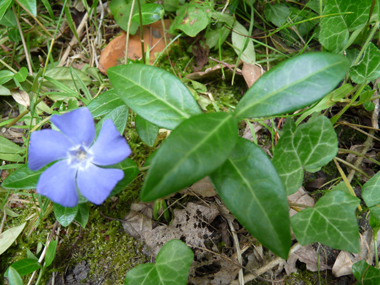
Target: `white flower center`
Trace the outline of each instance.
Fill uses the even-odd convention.
[[[93,156],[92,154],[87,147],[83,145],[79,145],[79,146],[74,147],[68,151],[68,164],[72,167],[83,169],[87,168],[92,161],[93,160]]]

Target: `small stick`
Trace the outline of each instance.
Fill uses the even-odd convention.
[[[73,37],[65,51],[58,66],[63,66],[69,55],[71,51],[73,46],[78,43],[78,41],[74,35]],[[80,39],[89,16],[87,11],[77,29],[77,34]]]
[[[348,166],[353,169],[359,173],[363,175],[369,179],[372,178],[368,175],[363,171],[357,167],[348,162],[344,160],[339,158],[340,157],[335,157],[336,160]]]
[[[26,58],[29,71],[29,74],[32,75],[33,75],[33,72],[30,59],[29,54],[24,37],[22,29],[19,21],[18,16],[15,10],[14,6],[12,6],[13,12],[15,16],[17,26],[20,33],[21,38],[25,53],[25,56]]]

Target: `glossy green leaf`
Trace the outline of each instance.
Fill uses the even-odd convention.
[[[261,76],[247,92],[237,105],[235,112],[236,116],[240,118],[254,118],[289,113],[310,105],[319,100],[334,89],[339,82],[343,79],[349,67],[350,63],[344,56],[340,55],[318,52],[320,53],[309,53],[289,59],[279,64]]]
[[[156,140],[157,136],[159,132],[159,127],[147,121],[141,117],[140,116],[136,116],[135,123],[136,130],[142,141],[148,145],[148,146],[153,147],[154,144]]]
[[[11,173],[4,181],[1,186],[4,188],[9,189],[36,189],[36,188],[39,178],[43,171],[47,169],[47,167],[42,168],[38,171],[33,171],[28,168],[27,165],[24,165],[16,170],[16,171]]]
[[[89,209],[86,203],[83,203],[78,205],[78,210],[77,214],[75,218],[75,222],[76,220],[84,229],[88,221],[89,217]]]
[[[57,246],[57,242],[56,240],[52,240],[49,245],[46,252],[45,258],[45,262],[44,266],[47,267],[52,263],[55,257]],[[81,204],[84,205],[86,204]]]
[[[374,267],[369,265],[365,260],[362,260],[352,265],[352,271],[354,276],[358,281],[359,282],[355,284],[370,285],[376,285],[380,284],[380,270],[375,268]]]
[[[14,268],[10,267],[8,270],[8,281],[10,285],[23,285],[23,282],[20,275],[19,274]]]
[[[253,43],[248,37],[248,39],[244,35],[248,35],[248,30],[241,24],[237,21],[235,21],[233,28],[234,32],[232,34],[232,42],[235,48],[236,55],[237,54],[239,54],[242,48],[243,49],[244,48],[244,44],[246,40],[247,39],[247,42],[246,47],[242,53],[241,56],[241,60],[249,64],[254,64],[256,60],[256,57]]]
[[[330,161],[336,156],[338,149],[338,142],[336,133],[330,121],[325,116],[321,116],[306,124],[302,124],[296,127],[293,119],[287,119],[280,138],[275,148],[272,161],[280,176],[288,195],[295,193],[302,184],[304,173],[304,169],[310,172],[315,172]]]
[[[278,27],[282,26],[289,16],[291,12],[290,11],[286,4],[280,3],[275,3],[273,4],[266,4],[265,7],[264,13],[267,20],[270,21]]]
[[[8,70],[0,70],[0,85],[1,85],[9,81],[14,77],[14,73]]]
[[[358,198],[340,191],[332,191],[319,199],[314,208],[307,208],[298,213],[291,218],[291,225],[298,242],[302,245],[306,245],[315,242],[319,242],[332,248],[356,253],[360,253],[360,243],[359,230],[355,214],[355,210],[361,201]]]
[[[75,218],[78,211],[78,205],[74,207],[70,208],[71,207],[64,207],[58,204],[54,203],[54,211],[55,217],[61,225],[65,227],[69,225]]]
[[[142,285],[186,285],[188,277],[190,266],[193,260],[194,256],[192,251],[186,244],[179,240],[174,239],[167,242],[160,250],[156,257],[155,264],[151,263],[142,264],[132,269],[127,273],[124,284],[129,285],[133,285],[137,284]]]
[[[0,255],[2,254],[10,247],[20,234],[24,228],[26,224],[26,222],[20,225],[9,229],[5,231],[0,234]]]
[[[141,6],[142,25],[148,25],[153,23],[159,20],[163,17],[165,10],[164,12],[164,7],[160,4],[153,3],[149,3]],[[136,22],[134,23],[140,24],[140,20],[139,11],[137,11],[133,14],[132,19],[132,21]]]
[[[345,46],[349,38],[349,33],[358,29],[368,21],[372,0],[363,0],[359,1],[355,0],[335,0],[333,1],[327,1],[324,9],[322,15],[327,17],[321,18],[321,28],[319,36],[320,43],[328,50],[335,53],[340,52]],[[328,16],[326,15],[337,14],[333,16]],[[342,14],[349,11],[349,14]]]
[[[373,43],[369,43],[369,44],[364,54],[363,60],[357,65],[352,67],[350,71],[351,78],[353,82],[360,84],[365,84],[369,81],[374,80],[380,77],[380,51]]]
[[[129,107],[124,104],[113,110],[101,119],[96,125],[96,134],[98,135],[105,120],[111,119],[115,125],[120,134],[123,135],[126,125],[128,117],[128,113]]]
[[[75,77],[74,76],[75,84],[74,82],[70,72],[70,68],[68,67],[54,67],[56,68],[49,69],[44,75],[52,78],[58,81],[67,87],[71,88],[72,90],[76,90],[74,85],[79,86],[79,83]],[[77,73],[80,78],[84,83],[87,86],[91,84],[92,80],[88,77],[86,73],[85,73],[80,70],[76,70]],[[44,81],[43,85],[49,88],[57,90],[56,86],[48,81]]]
[[[91,101],[87,106],[90,111],[91,112],[93,117],[96,118],[106,115],[116,108],[120,106],[125,104],[112,88],[111,90],[102,93]]]
[[[19,0],[19,1],[32,15],[36,17],[37,15],[37,0]]]
[[[184,188],[206,176],[212,172],[224,162],[234,147],[238,137],[238,131],[236,119],[229,114],[220,112],[221,113],[207,113],[191,117],[180,124],[171,134],[160,147],[153,159],[142,189],[140,196],[142,201],[146,202],[155,200],[176,192]]]
[[[7,11],[12,2],[12,0],[0,0],[0,20],[4,19],[3,18],[3,17]]]
[[[113,0],[109,3],[109,7],[113,15],[115,20],[117,23],[123,30],[127,31],[128,29],[129,18],[132,5],[132,0]],[[130,34],[133,35],[135,34],[139,26],[139,25],[133,22],[131,22],[130,30]],[[138,10],[138,5],[135,1],[135,4],[133,12],[139,11]],[[147,2],[144,0],[140,0],[141,5],[143,5]]]
[[[11,265],[10,267],[14,268],[20,275],[20,276],[24,276],[29,274],[41,268],[42,267],[38,260],[34,259],[26,258],[28,259],[23,259],[16,262]],[[8,269],[6,273],[7,276],[8,274]]]
[[[233,150],[226,161],[214,172],[210,176],[215,189],[227,207],[249,233],[253,235],[257,240],[274,253],[282,258],[286,259],[291,245],[289,210],[286,193],[280,178],[270,160],[260,147],[245,139],[239,138]]]
[[[130,108],[140,116],[154,124],[167,129],[174,129],[179,123],[193,115],[202,114],[201,110],[188,89],[177,77],[162,69],[146,65],[138,64],[130,64],[112,67],[107,70],[109,78],[117,93]]]
[[[206,28],[210,21],[211,13],[212,9],[207,5],[203,5],[193,2],[191,3],[187,3],[183,5],[177,10],[177,14],[175,20],[172,24],[171,29],[175,30],[176,29],[182,30],[186,34],[191,37],[195,37],[198,33]]]
[[[379,189],[380,185],[380,172],[377,172],[374,176],[363,185],[362,190],[362,197],[370,211],[372,215],[374,215],[376,219],[380,220],[380,193]]]
[[[28,71],[26,67],[22,67],[15,75],[14,73],[14,78],[19,82],[24,82],[26,80],[28,73]]]
[[[123,170],[124,174],[124,176],[122,180],[117,183],[117,184],[112,191],[109,196],[113,196],[117,194],[126,188],[137,176],[139,172],[137,165],[132,159],[128,158],[123,161],[117,164],[107,167],[108,168],[117,168]]]

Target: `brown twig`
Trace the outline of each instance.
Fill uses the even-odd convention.
[[[65,259],[67,259],[70,255],[72,251],[76,245],[76,244],[80,238],[84,237],[81,235],[82,231],[82,226],[80,225],[79,235],[78,236],[74,242],[70,250],[66,256]]]

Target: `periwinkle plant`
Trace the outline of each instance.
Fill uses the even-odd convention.
[[[78,204],[79,196],[77,190],[90,202],[99,205],[107,198],[114,187],[124,176],[124,172],[119,169],[113,169],[98,167],[111,165],[121,162],[130,155],[131,151],[125,139],[117,130],[112,120],[106,120],[103,124],[97,140],[94,142],[96,133],[93,118],[88,108],[83,107],[65,114],[52,116],[51,121],[61,132],[49,129],[33,132],[30,141],[28,163],[30,169],[36,171],[52,162],[58,161],[44,171],[40,177],[37,186],[37,193],[45,196],[54,202],[66,207],[73,207]]]

